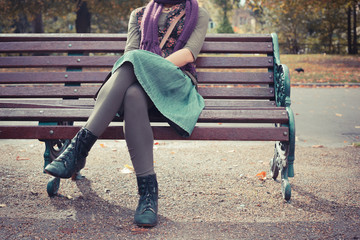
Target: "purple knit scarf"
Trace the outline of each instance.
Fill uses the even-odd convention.
[[[163,8],[163,4],[178,4],[186,1],[185,16],[186,16],[183,30],[180,36],[175,45],[174,52],[184,47],[195,28],[197,23],[198,15],[198,4],[196,0],[153,0],[146,6],[143,17],[141,27],[141,38],[140,49],[146,50],[157,54],[161,56],[162,54],[161,50],[159,46],[158,33],[158,21]]]

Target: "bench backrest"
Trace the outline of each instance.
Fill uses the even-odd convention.
[[[94,104],[93,97],[114,63],[123,53],[126,41],[126,34],[0,34],[0,121],[85,121],[88,117]],[[206,107],[199,118],[199,122],[226,123],[288,123],[288,117],[284,107],[277,107],[275,102],[274,79],[274,59],[274,47],[272,35],[268,34],[261,35],[211,34],[206,37],[201,53],[196,62],[198,71],[198,91],[205,99]],[[229,129],[223,132],[224,138],[218,135],[202,137],[201,133],[212,134],[206,129],[192,138],[204,139],[283,140],[288,138],[283,132],[287,129],[278,128],[267,131],[259,129],[255,135],[252,129],[246,130],[247,135],[240,135]],[[152,121],[164,121],[160,116],[152,116]],[[234,137],[228,137],[233,133]]]
[[[11,98],[15,97],[30,98],[92,98],[98,86],[104,79],[113,64],[123,52],[127,36],[123,34],[96,34],[62,35],[42,34],[40,35],[1,35],[0,40],[0,53],[9,55],[0,58],[0,84],[11,85],[16,83],[16,88],[0,91],[1,98]],[[199,73],[199,92],[205,99],[257,99],[274,101],[273,79],[273,47],[271,35],[258,35],[254,36],[248,35],[208,35],[199,57],[196,62]],[[71,86],[75,84],[87,84],[81,87]],[[209,107],[213,101],[208,101]]]

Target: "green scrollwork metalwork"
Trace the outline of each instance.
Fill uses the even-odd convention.
[[[280,170],[281,174],[282,190],[284,199],[290,200],[291,194],[291,187],[287,177],[294,177],[294,170],[293,165],[295,157],[295,121],[293,112],[291,108],[290,87],[291,89],[290,80],[290,76],[288,67],[280,62],[280,56],[279,52],[278,39],[277,35],[274,32],[272,35],[274,54],[273,52],[274,60],[274,79],[275,99],[277,107],[285,107],[288,114],[289,120],[288,124],[276,124],[276,126],[285,126],[289,128],[289,141],[280,141],[275,143],[275,151],[273,159],[271,159],[270,164],[270,169],[273,179],[276,179]]]
[[[277,75],[275,78],[275,98],[277,106],[286,107],[290,107],[291,103],[290,96],[290,85],[289,70],[287,66],[282,64],[278,65],[276,65],[277,70],[276,71]]]

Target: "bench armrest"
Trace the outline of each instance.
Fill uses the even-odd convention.
[[[293,111],[290,107],[291,103],[290,94],[290,90],[291,86],[290,81],[290,76],[288,67],[280,62],[280,55],[278,42],[278,38],[276,33],[272,33],[273,44],[274,54],[274,81],[275,95],[276,105],[281,107],[285,107],[288,113],[289,119],[289,123],[285,125],[289,128],[289,150],[287,158],[288,164],[288,176],[293,178],[294,174],[293,163],[295,159],[295,120]]]
[[[277,106],[286,107],[290,107],[291,103],[290,96],[290,76],[288,67],[280,62],[280,54],[279,49],[278,38],[276,33],[272,33],[273,44],[274,58],[274,78],[275,98]]]
[[[290,94],[290,81],[289,70],[287,66],[283,64],[282,64],[274,66],[276,67],[276,69],[274,82],[275,94],[275,98],[277,106],[286,107],[290,107],[291,103]]]

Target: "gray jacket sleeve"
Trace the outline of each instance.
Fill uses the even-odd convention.
[[[128,25],[127,42],[126,41],[125,52],[126,52],[137,49],[139,49],[141,36],[140,35],[140,31],[139,27],[137,23],[136,12],[138,10],[135,10],[131,13]]]
[[[209,15],[207,11],[203,8],[199,7],[199,12],[198,21],[196,26],[188,41],[184,47],[185,48],[189,49],[192,53],[193,54],[195,61],[202,47],[206,34],[208,27],[209,19]]]

